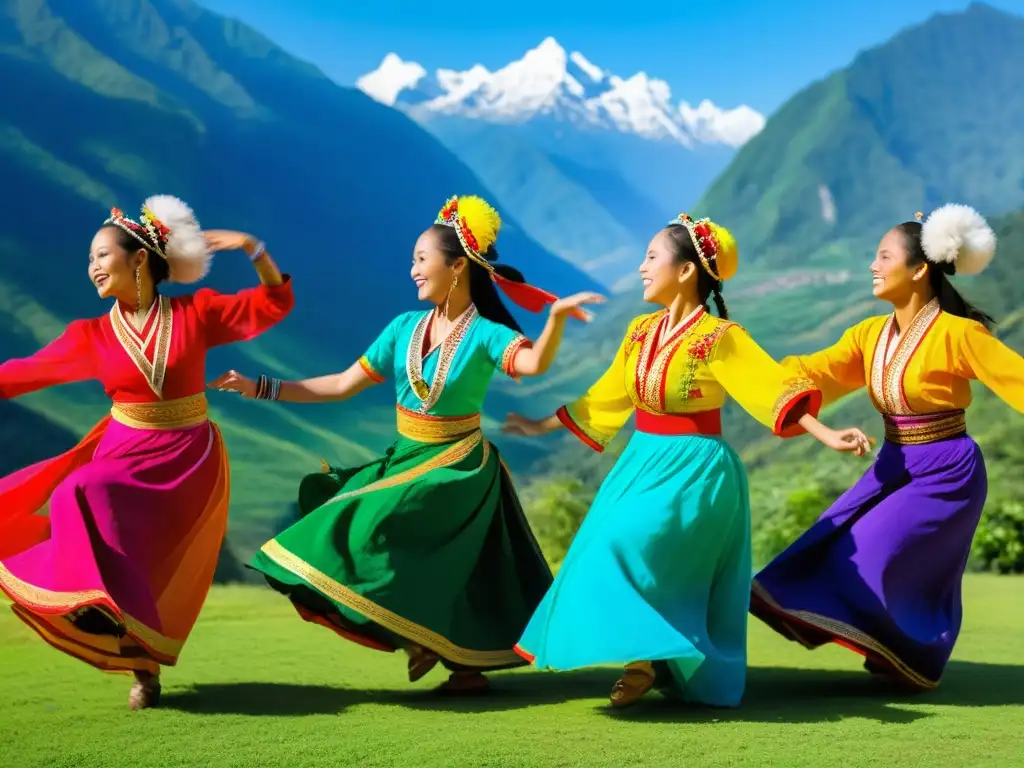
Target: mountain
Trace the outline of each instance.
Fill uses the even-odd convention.
[[[889,227],[948,201],[964,202],[994,216],[1024,204],[1024,134],[1017,129],[1024,119],[1024,103],[1015,98],[1017,65],[1024,66],[1024,19],[974,4],[963,13],[938,15],[857,56],[847,67],[797,93],[770,117],[761,133],[748,141],[694,209],[695,215],[709,215],[732,230],[739,243],[742,269],[724,290],[733,317],[748,327],[770,354],[781,355],[822,347],[837,338],[842,329],[881,308],[867,290],[867,266],[879,239]],[[578,391],[601,372],[629,319],[648,310],[635,283],[632,290],[611,300],[594,323],[573,333],[551,376],[531,385],[530,395],[538,407],[546,407]]]
[[[868,316],[889,312],[889,306],[871,296],[868,268],[878,241],[889,227],[948,201],[968,203],[990,216],[999,241],[997,258],[983,275],[954,279],[968,298],[996,317],[998,336],[1024,354],[1024,290],[1018,276],[1024,265],[1024,211],[1004,212],[1024,206],[1024,139],[1018,129],[1024,108],[1016,97],[1016,72],[1024,62],[1024,19],[974,4],[963,13],[939,15],[858,56],[849,66],[797,94],[769,119],[763,131],[744,146],[693,212],[721,221],[738,236],[742,270],[725,288],[731,317],[749,329],[757,342],[775,357],[814,351],[835,342],[845,329]],[[846,488],[865,467],[804,438],[780,443],[730,401],[724,415],[726,437],[740,450],[750,474],[755,523],[773,516],[792,493],[814,486],[828,495]],[[635,292],[613,298],[593,324],[573,334],[552,373],[524,393],[524,412],[540,416],[579,394],[600,375],[610,361],[629,319],[652,309]],[[993,505],[1021,497],[1019,445],[1024,437],[1024,418],[978,385],[968,417],[971,431],[987,453]],[[530,470],[529,494],[544,497],[542,488],[570,475],[591,492],[606,474],[629,430],[606,455],[595,454],[564,433],[539,442],[550,449]],[[863,392],[828,408],[822,418],[830,425],[858,425],[879,438],[878,416]]]
[[[733,161],[702,198],[696,209],[730,226],[748,253],[756,253],[759,265],[769,271],[787,267],[834,266],[843,250],[863,258],[885,227],[953,199],[996,215],[1024,204],[1024,102],[1019,97],[1019,72],[1024,70],[1024,19],[976,2],[963,12],[937,15],[876,48],[862,52],[850,65],[798,93],[770,118],[763,131],[742,147]]]
[[[30,354],[56,336],[69,320],[104,313],[85,277],[88,241],[114,204],[134,214],[146,195],[174,193],[192,205],[204,226],[234,228],[257,233],[294,281],[298,306],[283,324],[259,340],[213,352],[207,369],[210,376],[228,368],[296,377],[347,368],[392,316],[417,306],[408,273],[411,246],[450,193],[494,195],[460,160],[408,117],[330,79],[239,22],[216,15],[187,0],[0,0],[0,78],[19,85],[0,100],[0,174],[9,190],[0,224],[0,359]],[[234,476],[232,520],[240,548],[252,547],[293,500],[300,475],[318,468],[322,455],[339,464],[369,460],[394,434],[393,393],[382,385],[350,404],[300,407],[248,402],[214,393],[210,400],[231,452]],[[598,288],[592,279],[536,244],[510,214],[499,246],[533,283],[561,292]],[[54,426],[79,436],[103,415],[108,402],[97,384],[85,384],[39,392],[17,402]],[[232,292],[256,281],[243,254],[219,254],[208,284]],[[503,414],[516,387],[511,382],[497,386],[488,409]],[[542,320],[529,316],[529,328],[536,330]]]
[[[493,72],[478,64],[465,71],[441,69],[430,75],[422,66],[389,52],[377,69],[358,79],[356,86],[380,102],[401,109],[422,124],[469,164],[537,241],[611,287],[621,288],[623,276],[632,271],[652,232],[682,209],[691,205],[729,161],[737,148],[759,132],[765,117],[747,106],[723,110],[705,98],[695,107],[686,102],[674,102],[669,84],[640,71],[627,79],[606,71],[578,52],[568,52],[550,36],[521,58]]]

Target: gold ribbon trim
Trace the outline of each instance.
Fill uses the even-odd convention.
[[[147,403],[113,403],[111,414],[114,420],[127,426],[139,429],[160,429],[164,430],[185,428],[199,425],[208,421],[208,404],[205,394],[201,393],[184,398]]]
[[[424,415],[399,406],[396,410],[397,416],[397,430],[402,437],[422,443],[433,444],[447,443],[470,434],[481,428],[481,415],[477,414],[467,416],[445,417]]]

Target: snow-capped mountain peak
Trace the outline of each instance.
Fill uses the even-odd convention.
[[[700,143],[716,143],[739,147],[762,129],[765,117],[746,105],[724,110],[705,98],[695,108],[685,101],[674,105],[669,83],[641,72],[625,78],[607,72],[578,52],[569,53],[551,36],[520,58],[493,72],[478,64],[465,71],[439,69],[431,76],[417,63],[403,61],[397,54],[389,53],[377,69],[359,78],[355,85],[377,101],[427,117],[433,114],[452,115],[498,123],[524,123],[541,117],[599,129],[608,129],[653,140],[671,140],[690,146]]]

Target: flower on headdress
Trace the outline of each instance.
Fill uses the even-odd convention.
[[[469,228],[465,218],[463,216],[459,221],[461,230],[466,244],[474,251],[479,251],[479,246],[475,237]]]

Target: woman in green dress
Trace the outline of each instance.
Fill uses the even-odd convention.
[[[253,381],[231,371],[210,385],[252,397],[304,403],[344,400],[392,376],[396,382],[398,439],[380,459],[359,468],[333,468],[305,477],[299,488],[300,519],[262,547],[249,566],[263,573],[271,586],[289,597],[301,616],[362,645],[386,651],[405,650],[410,681],[419,680],[440,662],[452,673],[440,690],[456,693],[478,692],[489,687],[483,672],[525,664],[512,648],[553,580],[550,571],[525,518],[515,491],[496,449],[482,434],[480,412],[490,381],[497,370],[513,378],[543,374],[554,360],[567,316],[590,320],[582,305],[604,300],[596,294],[583,293],[561,300],[526,284],[518,271],[496,264],[495,243],[501,223],[496,211],[478,197],[451,198],[415,245],[411,275],[421,299],[433,303],[432,310],[402,314],[390,323],[358,362],[342,373],[285,383],[262,376]],[[551,304],[547,325],[534,345],[525,336],[497,294],[496,285],[519,305],[536,312]]]

